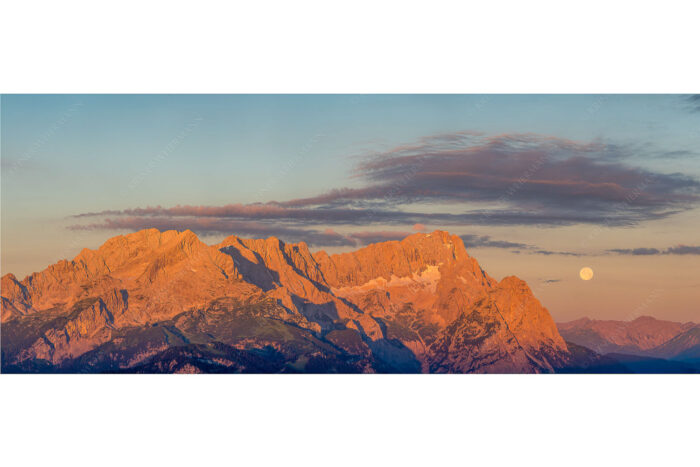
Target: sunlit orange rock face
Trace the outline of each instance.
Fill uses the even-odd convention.
[[[550,316],[523,281],[511,276],[497,282],[482,270],[476,260],[469,256],[460,238],[441,231],[411,235],[403,240],[374,244],[351,253],[329,255],[321,251],[312,254],[305,243],[287,244],[277,239],[243,239],[232,235],[216,246],[205,245],[193,232],[149,230],[112,238],[96,250],[83,250],[75,259],[57,263],[20,281],[10,274],[2,277],[2,359],[4,371],[247,372],[552,372],[568,360],[569,351]]]

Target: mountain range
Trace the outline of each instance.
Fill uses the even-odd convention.
[[[584,346],[601,354],[621,354],[640,357],[647,357],[694,363],[700,363],[700,324],[689,322],[684,323],[661,320],[648,316],[641,316],[631,321],[597,320],[585,318],[565,323],[559,323],[558,328],[561,335],[568,341]]]
[[[402,240],[373,244],[350,253],[330,255],[323,251],[312,253],[304,242],[288,244],[276,238],[251,239],[229,236],[217,245],[206,245],[192,232],[145,230],[112,238],[96,250],[85,249],[71,261],[63,260],[19,281],[12,273],[2,277],[2,372],[12,372],[275,373],[279,372],[346,373],[523,373],[645,371],[632,357],[686,358],[692,363],[697,355],[698,327],[692,323],[652,326],[645,317],[630,323],[626,334],[607,322],[583,320],[557,325],[523,280],[510,276],[498,281],[488,275],[467,252],[461,238],[442,231],[414,234]],[[678,366],[678,372],[694,372],[697,366]]]

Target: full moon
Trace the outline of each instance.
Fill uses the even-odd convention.
[[[589,267],[584,267],[580,270],[579,274],[581,279],[587,281],[592,279],[594,274],[592,269]]]

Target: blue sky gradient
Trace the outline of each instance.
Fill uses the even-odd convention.
[[[22,276],[63,258],[71,258],[83,247],[95,248],[111,236],[148,225],[191,228],[206,241],[214,241],[226,233],[253,236],[277,235],[288,241],[306,240],[316,248],[346,252],[374,240],[390,239],[421,229],[445,229],[469,239],[468,248],[495,277],[516,273],[528,281],[556,317],[571,318],[586,314],[596,305],[606,316],[627,317],[652,284],[669,292],[671,303],[652,303],[644,313],[686,320],[698,313],[693,286],[698,285],[700,232],[697,184],[700,179],[700,107],[696,98],[674,95],[2,95],[2,272]],[[397,213],[459,214],[498,208],[498,194],[513,182],[485,187],[479,182],[493,175],[482,171],[495,144],[504,161],[522,161],[527,152],[548,151],[561,161],[561,168],[536,169],[524,183],[528,188],[548,173],[545,191],[525,202],[526,189],[510,197],[508,209],[526,211],[533,206],[555,208],[558,216],[566,209],[595,216],[619,210],[616,204],[602,209],[604,188],[582,191],[583,203],[572,191],[560,192],[557,178],[573,179],[581,170],[585,183],[604,180],[634,192],[634,181],[650,174],[656,184],[643,187],[634,225],[614,225],[605,221],[501,224],[474,217],[455,222],[433,217],[410,217],[404,222],[382,221]],[[212,208],[240,204],[252,213],[222,219],[218,230],[205,228],[199,210],[181,218],[168,211],[134,216],[133,209],[160,206],[166,209],[180,205]],[[429,156],[432,169],[401,186],[401,200],[388,199],[386,189],[394,172],[406,169],[401,148],[412,144]],[[311,219],[300,222],[259,216],[257,206],[323,196],[324,201],[298,206]],[[589,300],[564,307],[583,285],[574,279],[580,265],[598,262],[599,303]],[[372,222],[323,222],[325,213],[337,216],[340,209],[386,210]],[[434,193],[447,186],[447,178],[429,178],[438,170],[471,173],[438,199]],[[390,172],[367,170],[363,163],[395,160]],[[445,142],[435,135],[460,135],[465,133],[482,136]],[[338,189],[356,190],[350,199],[345,193],[328,201],[328,193]],[[517,181],[520,168],[504,166],[502,172]],[[460,145],[468,150],[453,161],[448,154]],[[669,213],[653,220],[649,214],[661,209]],[[525,143],[513,135],[530,135]],[[654,254],[637,254],[633,251],[658,251]]]

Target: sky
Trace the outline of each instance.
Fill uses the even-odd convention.
[[[306,241],[313,251],[348,252],[373,242],[398,239],[411,233],[445,230],[462,237],[469,253],[497,280],[513,274],[524,279],[558,322],[584,317],[628,320],[644,315],[679,321],[700,321],[700,97],[683,95],[3,95],[0,102],[1,134],[1,269],[22,277],[63,259],[72,259],[83,247],[97,248],[109,237],[146,228],[193,230],[209,245],[230,234],[256,238],[275,236],[289,242]],[[578,277],[581,267],[592,267],[595,278],[585,282]]]

